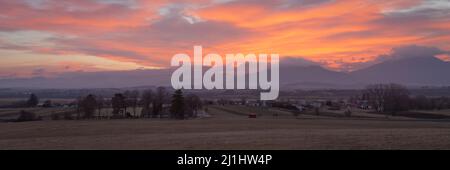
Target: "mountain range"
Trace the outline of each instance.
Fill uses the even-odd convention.
[[[305,65],[299,64],[280,64],[280,82],[281,90],[286,89],[310,89],[333,88],[339,89],[354,88],[361,88],[368,84],[379,83],[397,83],[409,86],[450,86],[450,63],[433,57],[413,57],[385,61],[366,68],[350,72],[340,72],[329,70],[318,65],[309,63]],[[44,77],[0,79],[0,88],[102,88],[116,88],[142,86],[170,86],[170,80],[173,69],[156,69],[154,70],[107,71],[103,72],[77,72],[65,73],[55,77],[49,78]]]

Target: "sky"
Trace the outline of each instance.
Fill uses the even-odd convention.
[[[192,55],[193,45],[202,45],[205,53],[217,53],[223,56],[228,53],[277,53],[283,58],[300,58],[314,62],[332,70],[345,71],[353,71],[383,60],[397,49],[406,49],[414,52],[414,48],[436,49],[433,55],[445,61],[450,61],[450,0],[265,0],[76,0],[0,0],[0,78],[52,76],[68,72],[149,69],[165,68],[169,66],[170,60],[175,53],[187,53]]]

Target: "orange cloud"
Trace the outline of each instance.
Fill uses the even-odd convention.
[[[282,56],[301,57],[318,62],[329,68],[347,71],[352,68],[347,66],[356,63],[365,63],[374,61],[378,55],[387,53],[394,47],[411,44],[433,46],[446,50],[450,50],[450,15],[441,11],[448,9],[427,5],[428,1],[418,0],[398,0],[390,1],[352,0],[338,1],[320,0],[316,1],[260,0],[238,1],[182,0],[174,1],[160,0],[152,1],[138,0],[131,4],[126,1],[119,3],[103,3],[93,0],[71,0],[63,1],[50,0],[37,5],[18,1],[0,1],[0,33],[13,35],[24,30],[48,34],[52,37],[34,40],[30,43],[24,43],[20,35],[10,38],[0,37],[0,50],[25,51],[32,54],[73,55],[85,55],[98,57],[121,63],[128,69],[130,63],[150,67],[162,67],[167,66],[171,57],[178,52],[191,53],[193,45],[203,45],[205,53],[212,52],[221,54],[232,53],[278,53]],[[90,67],[82,64],[76,68]],[[36,66],[45,64],[36,62]],[[105,65],[100,69],[107,69]]]

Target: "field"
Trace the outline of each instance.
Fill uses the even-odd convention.
[[[63,120],[53,121],[49,120],[29,122],[0,123],[0,149],[450,149],[450,122],[443,120],[397,119],[376,118],[371,119],[341,118],[307,115],[293,116],[285,111],[278,111],[275,117],[272,110],[259,111],[254,108],[232,107],[228,106],[220,107],[216,106],[208,108],[209,117],[185,120],[151,119],[92,120]],[[255,119],[246,117],[245,112],[258,112],[259,117]]]

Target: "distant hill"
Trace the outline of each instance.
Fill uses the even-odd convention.
[[[280,67],[280,84],[282,89],[297,89],[304,88],[308,89],[315,88],[335,88],[339,89],[346,88],[360,88],[372,83],[398,83],[410,86],[450,86],[450,63],[438,59],[433,57],[415,57],[413,58],[405,58],[393,60],[388,60],[370,67],[349,73],[338,72],[326,69],[318,65],[310,63],[297,65],[292,62],[282,63]],[[13,87],[26,88],[116,88],[142,86],[170,86],[170,79],[173,70],[167,69],[161,69],[157,70],[139,70],[121,71],[99,72],[80,72],[66,73],[53,78],[42,78],[44,77],[13,79],[4,79],[0,80],[0,88],[9,88]]]
[[[323,88],[343,88],[351,86],[349,85],[347,80],[349,80],[349,75],[346,73],[338,72],[329,70],[317,65],[311,66],[296,66],[280,67],[280,84],[281,88],[293,89],[304,88],[308,89]]]
[[[412,57],[385,61],[367,68],[348,73],[345,73],[328,70],[319,66],[315,66],[285,67],[281,68],[280,83],[286,88],[292,89],[293,88],[361,88],[368,84],[379,83],[397,83],[415,87],[420,86],[450,86],[450,63],[441,60],[434,57]]]
[[[52,78],[37,77],[35,78],[6,79],[0,80],[0,88],[14,87],[19,88],[116,88],[129,87],[153,85],[158,86],[164,85],[165,86],[170,85],[171,70],[165,69],[160,69],[158,70],[141,70],[119,71],[95,72],[78,72],[68,73]]]
[[[396,60],[391,60],[378,64],[371,66],[371,67],[353,72],[350,74],[354,82],[369,83],[387,83],[391,82],[409,85],[415,85],[419,86],[424,85],[437,85],[435,86],[444,85],[450,85],[450,63],[441,60],[433,57],[417,57],[413,58],[407,58]]]

